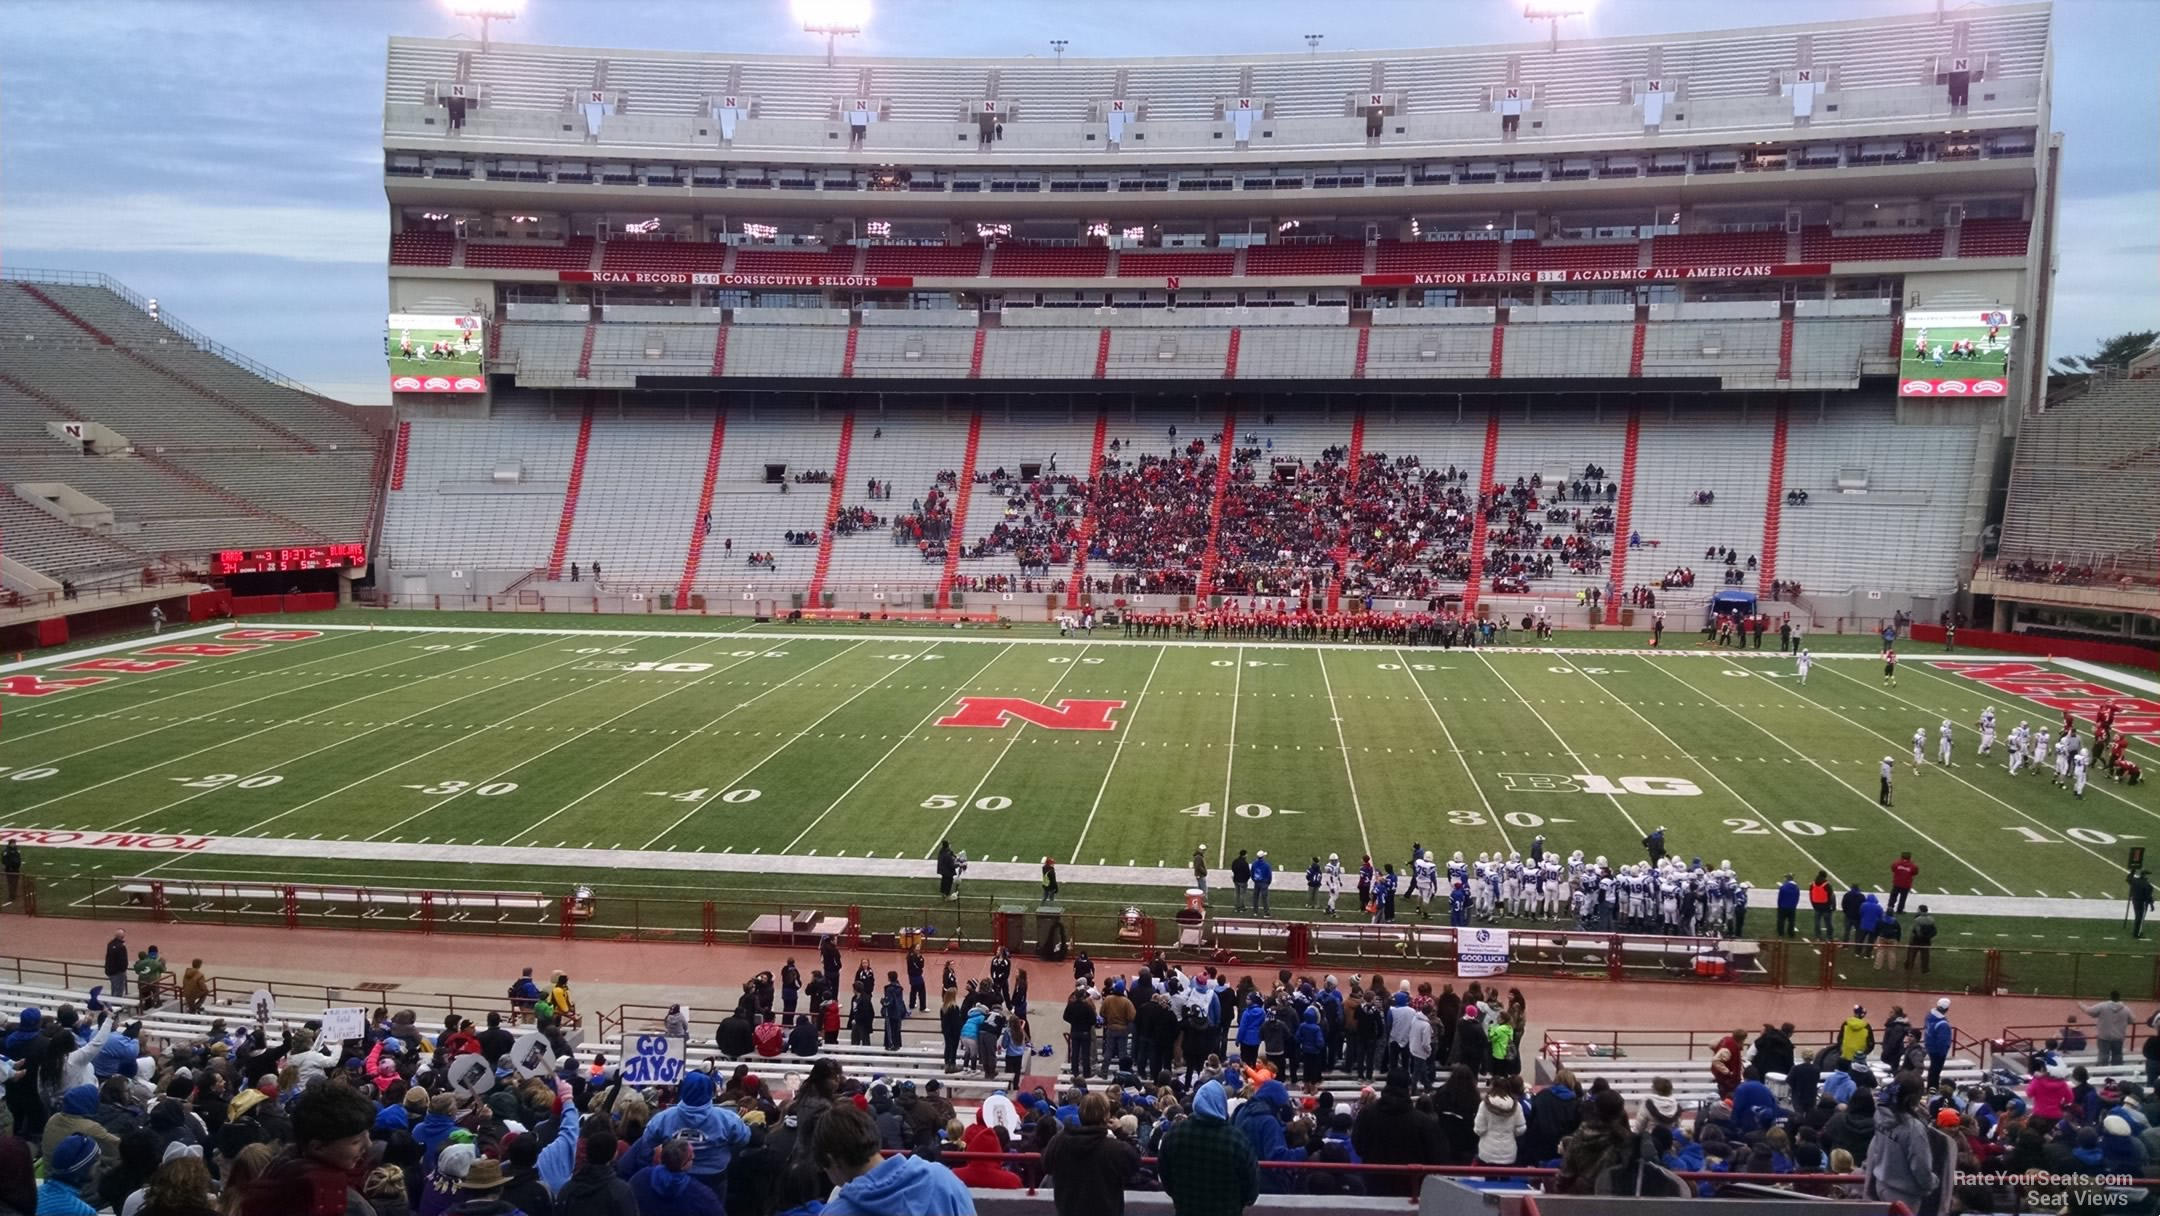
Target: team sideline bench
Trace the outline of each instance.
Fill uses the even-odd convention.
[[[1567,962],[1571,956],[1579,963],[1603,966],[1610,962],[1612,948],[1617,946],[1623,964],[1655,965],[1661,968],[1702,971],[1696,960],[1708,960],[1734,969],[1754,962],[1760,954],[1760,943],[1750,940],[1697,937],[1690,938],[1577,931],[1509,929],[1509,953],[1514,960]],[[1308,927],[1311,947],[1318,953],[1332,947],[1380,959],[1416,952],[1421,958],[1429,948],[1453,949],[1457,930],[1450,925],[1398,922],[1384,924],[1299,922],[1262,918],[1217,917],[1209,923],[1209,936],[1222,948],[1249,942],[1255,951],[1286,950],[1293,924]]]
[[[259,900],[281,903],[289,897],[298,902],[312,904],[359,904],[371,906],[430,907],[443,910],[546,911],[556,908],[556,899],[531,891],[480,892],[198,880],[167,878],[134,877],[118,879],[115,888],[132,902],[145,903],[158,899]]]

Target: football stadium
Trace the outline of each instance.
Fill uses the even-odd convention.
[[[380,80],[385,299],[380,393],[352,402],[267,367],[101,272],[0,269],[0,823],[8,1110],[34,1211],[258,1212],[824,1212],[1353,1211],[1407,1197],[1433,1212],[1658,1209],[1690,1196],[1771,1213],[1805,1201],[1865,1212],[2153,1210],[2160,957],[2144,934],[2160,796],[2141,771],[2160,735],[2160,360],[2147,333],[2115,359],[2049,368],[2061,218],[2051,5],[1911,6],[1818,23],[1581,34],[1574,11],[1532,8],[1537,36],[1509,44],[1267,54],[884,56],[863,33],[900,14],[815,5],[800,16],[823,56],[508,41],[523,4],[451,4],[480,35],[389,37]],[[116,1123],[79,1111],[77,1093],[110,1076]],[[188,1143],[173,1095],[226,1117]]]

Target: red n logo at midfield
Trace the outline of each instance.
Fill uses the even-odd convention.
[[[1109,713],[1126,705],[1122,700],[1060,700],[1054,707],[1019,698],[962,696],[956,713],[938,720],[937,726],[1003,728],[1013,718],[1047,729],[1064,730],[1111,731],[1116,726]]]

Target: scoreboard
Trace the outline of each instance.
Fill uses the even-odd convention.
[[[366,566],[367,560],[364,543],[347,543],[330,545],[252,550],[220,550],[211,555],[209,572],[215,575],[353,568]]]

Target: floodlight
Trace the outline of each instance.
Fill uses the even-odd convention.
[[[489,44],[490,26],[492,22],[516,20],[525,6],[525,0],[448,0],[449,11],[454,16],[477,20],[481,27],[482,50],[486,50]]]

